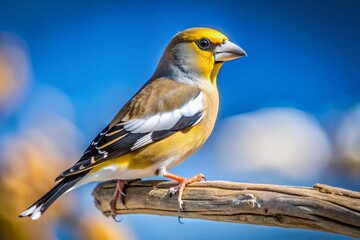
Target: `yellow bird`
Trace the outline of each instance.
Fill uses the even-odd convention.
[[[65,193],[84,184],[95,181],[106,181],[114,179],[118,179],[117,187],[110,205],[114,216],[116,201],[122,202],[123,188],[126,181],[157,175],[178,181],[179,185],[170,190],[178,195],[179,210],[182,210],[182,194],[185,186],[193,182],[200,181],[204,176],[200,174],[190,178],[185,178],[166,172],[180,163],[202,146],[212,131],[217,117],[219,101],[216,80],[218,72],[224,61],[235,59],[246,55],[244,50],[230,41],[221,33],[211,28],[191,28],[176,34],[166,48],[154,73],[141,89],[127,102],[105,129],[99,133],[85,151],[78,162],[57,177],[56,181],[61,180],[58,184],[26,210],[18,216],[23,217],[30,217],[34,220],[38,219],[48,208],[55,201]]]

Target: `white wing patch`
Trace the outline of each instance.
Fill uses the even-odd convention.
[[[194,99],[193,99],[186,104],[181,107],[180,110],[183,116],[189,117],[194,115],[203,109],[203,105],[204,105],[203,101],[204,101],[202,92],[200,92],[200,94]]]
[[[152,137],[152,133],[150,133],[138,139],[135,143],[131,148],[132,152],[133,151],[145,145],[149,144],[153,142]]]
[[[143,119],[135,119],[133,120],[132,120],[125,124],[124,127],[126,130],[131,132],[136,129],[140,126],[145,123],[145,120]]]
[[[131,133],[142,133],[151,132],[159,122],[160,120],[161,115],[157,114],[144,120],[145,119],[136,119],[132,120],[136,122],[138,121],[142,121],[144,123],[139,126],[140,127],[135,128],[134,127]],[[126,127],[126,125],[124,125],[124,128],[128,131],[129,131]]]
[[[204,102],[203,92],[200,92],[198,96],[185,104],[180,108],[170,112],[159,113],[155,115],[146,117],[145,119],[139,119],[137,118],[129,121],[124,124],[125,130],[134,133],[147,133],[151,132],[164,130],[168,130],[175,126],[175,124],[179,121],[181,117],[186,116],[184,117],[189,117],[193,116],[203,110]],[[134,148],[136,144],[135,144],[132,149]]]

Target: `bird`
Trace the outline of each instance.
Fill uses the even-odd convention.
[[[125,196],[123,189],[127,182],[136,179],[154,176],[161,176],[178,182],[179,184],[168,191],[177,194],[179,210],[183,210],[182,194],[188,184],[201,181],[204,177],[202,173],[189,178],[179,176],[167,171],[186,159],[202,146],[210,135],[214,127],[218,113],[219,103],[217,84],[217,75],[224,62],[245,56],[246,52],[239,46],[229,40],[223,33],[211,28],[197,27],[187,29],[177,33],[166,47],[160,60],[152,76],[120,110],[105,128],[92,141],[78,161],[71,167],[64,171],[54,180],[59,182],[42,197],[19,215],[19,217],[29,217],[33,220],[39,219],[46,210],[59,198],[64,194],[87,183],[117,180],[116,188],[112,199],[110,203],[112,215],[115,215],[115,206],[118,201],[123,204],[122,197]]]

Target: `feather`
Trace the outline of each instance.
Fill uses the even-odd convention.
[[[132,100],[124,106],[130,111],[121,110],[115,118],[117,122],[112,121],[106,128],[98,134],[86,150],[81,158],[75,165],[58,176],[56,180],[90,169],[107,160],[116,158],[128,153],[136,150],[154,142],[159,141],[173,134],[178,131],[192,126],[202,119],[204,106],[204,98],[202,92],[196,87],[177,83],[176,87],[172,80],[170,85],[168,79],[156,84],[157,85],[161,83],[163,86],[157,94],[155,99],[152,94],[148,95],[148,90],[145,88],[136,95],[133,99],[138,96],[142,96],[146,99],[136,99],[148,107],[149,111],[140,115],[141,106],[137,108],[140,112],[133,112],[132,104]],[[151,88],[151,84],[145,85]],[[149,101],[153,101],[150,106]]]
[[[86,175],[88,171],[84,171],[75,175],[66,177],[55,186],[42,197],[32,205],[26,210],[19,215],[19,217],[26,217],[31,216],[32,220],[35,220],[41,217],[42,214],[60,197],[65,193],[71,189],[76,183]]]

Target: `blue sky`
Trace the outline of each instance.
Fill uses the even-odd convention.
[[[22,101],[0,121],[0,131],[7,134],[17,130],[19,122],[30,114],[29,109],[40,111],[50,109],[73,122],[81,130],[83,137],[79,144],[83,149],[114,115],[117,111],[151,75],[159,60],[163,50],[174,34],[186,28],[199,26],[210,27],[220,30],[248,53],[248,57],[225,63],[218,76],[218,84],[221,102],[219,116],[219,122],[228,117],[252,111],[265,107],[293,107],[306,112],[315,117],[325,129],[330,125],[329,117],[332,113],[345,111],[360,101],[360,3],[356,1],[260,1],[183,1],[179,2],[161,1],[18,1],[1,1],[0,16],[0,31],[14,34],[24,42],[31,60],[31,81]],[[177,220],[150,216],[131,216],[125,218],[141,239],[156,235],[153,225],[153,219],[163,223],[171,221],[168,234],[194,227],[201,229],[207,228],[206,233],[196,231],[193,236],[220,237],[219,231],[224,230],[224,237],[244,236],[255,238],[290,236],[294,239],[325,237],[329,239],[347,239],[343,237],[306,231],[230,224],[186,221],[185,226],[177,226]],[[193,166],[201,168],[201,163],[193,163],[189,160],[177,171],[185,174]],[[193,158],[210,156],[210,143]],[[67,99],[69,106],[57,105],[57,98]],[[220,173],[209,170],[211,177],[227,178]],[[292,182],[285,183],[302,184],[307,181]],[[252,181],[262,181],[251,176]]]

